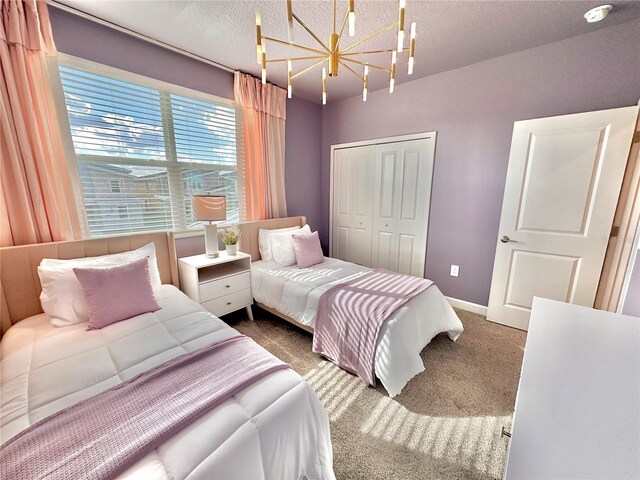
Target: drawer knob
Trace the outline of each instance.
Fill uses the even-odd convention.
[[[230,285],[226,285],[226,288],[230,288],[232,286]]]
[[[231,305],[233,303],[231,302],[227,302],[227,305]]]

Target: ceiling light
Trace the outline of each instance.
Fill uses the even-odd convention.
[[[409,76],[413,74],[415,60],[414,59],[415,50],[416,36],[416,22],[411,23],[410,45],[409,50],[408,72]]]
[[[613,5],[601,5],[590,10],[585,13],[584,17],[589,23],[593,23],[598,22],[604,19],[609,13],[613,9]]]
[[[355,34],[355,0],[349,0],[348,19],[349,36],[353,37]]]
[[[416,39],[416,27],[415,22],[411,24],[409,49],[404,49],[406,0],[398,0],[398,17],[394,22],[346,46],[341,45],[341,39],[355,34],[355,0],[349,0],[341,25],[337,16],[337,0],[333,0],[333,25],[328,43],[324,43],[293,11],[292,0],[285,0],[289,40],[283,40],[263,35],[260,13],[256,11],[256,46],[258,63],[261,64],[262,82],[266,84],[267,70],[267,63],[287,62],[287,83],[288,97],[291,98],[293,79],[306,73],[318,66],[322,66],[322,103],[327,104],[327,77],[337,77],[340,65],[349,71],[363,83],[363,100],[366,101],[368,92],[368,78],[369,68],[380,70],[389,74],[389,91],[393,92],[395,84],[395,72],[399,54],[409,53],[408,73],[412,74],[414,61],[413,55]],[[267,59],[266,42],[271,42],[306,51],[307,55],[299,57],[289,56],[283,58]],[[388,31],[397,29],[397,37],[389,48],[374,50],[362,50],[355,48]],[[293,36],[293,25],[295,21],[319,44],[313,48],[295,43]],[[363,55],[392,53],[392,61],[390,67],[375,65],[364,61]],[[292,62],[315,60],[317,61],[293,74]],[[354,69],[359,65],[366,67],[363,76]],[[362,26],[359,19],[359,31]]]

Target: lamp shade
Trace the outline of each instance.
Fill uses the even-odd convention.
[[[191,202],[193,218],[197,221],[219,221],[226,220],[226,196],[201,195],[192,196]]]

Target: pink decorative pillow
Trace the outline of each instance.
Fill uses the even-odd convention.
[[[318,232],[316,231],[310,234],[300,235],[293,235],[292,238],[293,247],[295,252],[296,261],[298,268],[305,268],[324,262],[324,257],[319,239]]]
[[[145,257],[119,266],[88,268],[74,268],[73,270],[82,288],[89,312],[88,330],[100,329],[110,324],[127,319],[145,313],[156,311],[160,309],[152,289],[149,270],[149,260]]]

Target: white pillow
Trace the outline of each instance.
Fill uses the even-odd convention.
[[[266,262],[273,262],[273,255],[270,248],[269,244],[269,240],[270,236],[279,233],[289,232],[293,231],[300,230],[300,227],[286,227],[288,228],[274,229],[259,229],[259,236],[258,240],[259,244],[259,249],[262,260]]]
[[[65,260],[55,259],[43,259],[38,268],[38,273],[42,287],[40,299],[43,310],[50,318],[53,326],[60,327],[88,321],[89,319],[88,309],[80,283],[73,272],[73,268],[102,267],[115,266],[145,257],[149,259],[149,269],[151,284],[156,298],[160,298],[161,286],[161,281],[156,258],[155,245],[151,243],[136,250],[116,254]]]
[[[303,227],[294,231],[274,234],[269,237],[269,240],[273,257],[273,261],[282,266],[288,266],[296,264],[296,258],[292,240],[292,235],[300,235],[311,234],[310,226],[306,225]]]

